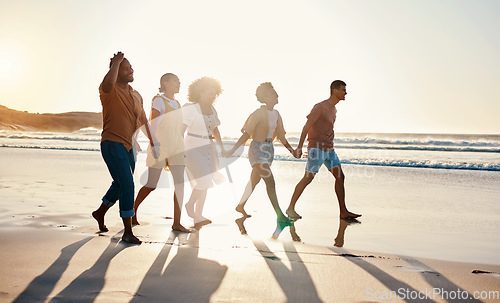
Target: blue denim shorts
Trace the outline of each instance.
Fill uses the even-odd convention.
[[[263,142],[261,143],[257,141],[253,140],[250,145],[249,151],[248,152],[248,156],[250,163],[252,167],[256,164],[262,163],[266,163],[270,165],[272,164],[274,157],[274,147],[272,142]]]
[[[329,171],[334,167],[341,165],[340,161],[337,155],[334,150],[330,151],[324,151],[318,148],[308,148],[308,154],[306,167],[306,171],[313,173],[318,173],[321,166],[323,163]]]

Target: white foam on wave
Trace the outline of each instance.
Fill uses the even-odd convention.
[[[402,146],[394,145],[390,146],[372,145],[357,145],[339,144],[335,144],[335,149],[362,149],[385,150],[397,150],[434,151],[444,151],[467,152],[483,152],[500,153],[500,147],[484,147],[480,148],[471,146],[420,146],[416,145],[412,146]]]
[[[440,162],[429,160],[424,161],[420,160],[380,159],[345,158],[344,158],[340,159],[342,164],[360,165],[389,166],[397,167],[420,168],[449,169],[473,170],[496,171],[500,171],[500,165],[487,163],[476,163],[457,161]],[[274,161],[286,161],[307,162],[306,158],[297,159],[290,155],[275,155]],[[247,154],[242,156],[247,157]]]
[[[418,146],[445,146],[449,147],[453,146],[460,147],[466,146],[467,147],[489,147],[500,148],[500,141],[480,140],[475,141],[465,140],[444,140],[422,139],[401,140],[397,139],[392,140],[390,139],[363,138],[359,139],[353,138],[336,138],[335,141],[336,144],[363,145],[375,145]]]
[[[500,161],[497,161],[495,153],[500,153],[500,135],[438,135],[380,134],[375,134],[364,136],[352,135],[339,137],[335,141],[335,146],[341,154],[341,159],[343,164],[430,168],[451,169],[460,169],[494,171],[500,171]],[[40,132],[0,131],[0,147],[27,148],[70,150],[99,151],[97,142],[101,141],[100,134],[101,130],[94,128],[86,128],[70,133]],[[305,159],[295,159],[279,144],[275,144],[275,161],[305,161]],[[236,141],[226,137],[224,141],[226,149],[234,145]],[[138,139],[145,151],[148,141],[144,135]],[[247,157],[245,152],[243,157]]]
[[[58,150],[62,150],[83,151],[100,151],[100,149],[98,148],[85,148],[71,147],[51,146],[42,146],[22,145],[12,145],[0,144],[0,148],[15,148],[36,149],[41,149]]]
[[[91,133],[85,131],[81,133],[74,132],[72,133],[65,133],[43,132],[20,132],[2,131],[0,134],[0,139],[24,139],[31,140],[29,139],[38,140],[52,140],[75,141],[101,141],[100,132],[96,134],[95,132]]]
[[[86,127],[88,128],[83,128],[79,130],[72,132],[72,134],[76,134],[91,135],[95,135],[100,136],[102,131],[102,129],[100,129],[92,127]]]

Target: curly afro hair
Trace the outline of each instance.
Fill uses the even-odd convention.
[[[198,103],[200,100],[201,92],[205,91],[206,89],[213,88],[216,90],[216,97],[217,97],[221,94],[223,90],[222,91],[221,85],[219,81],[213,78],[209,77],[203,77],[196,80],[191,83],[188,89],[188,100],[193,103]]]

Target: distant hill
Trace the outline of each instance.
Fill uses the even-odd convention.
[[[54,114],[47,114],[29,113],[26,111],[19,111],[8,108],[0,104],[0,129],[28,131],[45,131],[68,132],[72,132],[83,128],[90,127],[101,129],[102,127],[102,113],[88,112],[73,112]]]

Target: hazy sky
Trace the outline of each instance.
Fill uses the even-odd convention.
[[[46,1],[0,0],[0,104],[19,110],[35,112],[101,111],[97,88],[108,69],[109,59],[117,50],[123,51],[135,70],[135,80],[131,85],[143,95],[145,111],[149,114],[151,98],[158,92],[160,75],[171,71],[181,78],[181,91],[177,96],[181,103],[187,102],[187,88],[192,81],[203,76],[211,76],[220,80],[224,90],[216,105],[222,123],[221,131],[224,136],[237,134],[247,116],[259,105],[254,95],[258,83],[271,81],[280,96],[278,107],[288,132],[300,130],[311,107],[329,96],[329,83],[338,78],[348,83],[346,101],[338,104],[337,132],[397,132],[500,133],[500,7],[500,1],[420,0],[308,1],[238,0],[216,1],[109,1],[97,0],[75,1]]]

